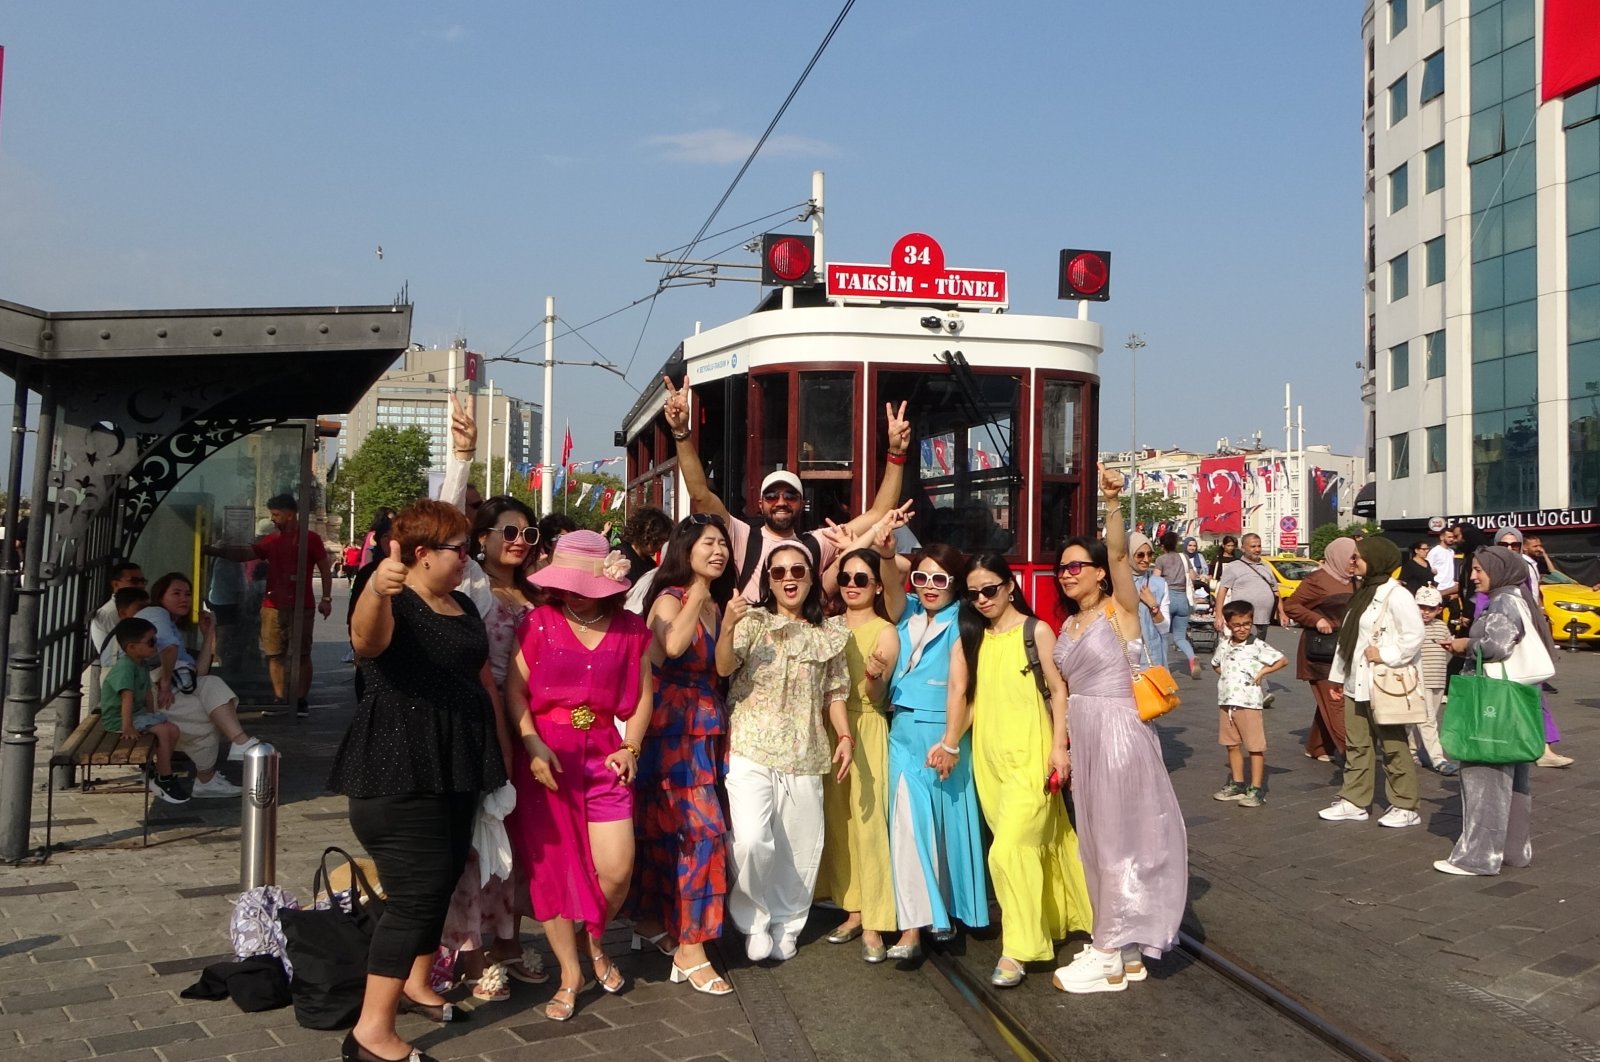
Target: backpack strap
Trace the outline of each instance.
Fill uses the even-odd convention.
[[[1036,632],[1039,621],[1036,617],[1026,617],[1023,627],[1023,639],[1027,662],[1024,674],[1031,673],[1037,688],[1048,710],[1050,698],[1047,682],[1043,674],[1036,638]]]
[[[738,569],[735,592],[742,595],[752,579],[756,576],[764,545],[763,522],[746,521],[749,530],[743,563]],[[814,535],[807,533],[798,536],[795,542],[805,549],[810,559],[815,579],[821,579],[821,549]],[[788,544],[788,539],[780,544]]]

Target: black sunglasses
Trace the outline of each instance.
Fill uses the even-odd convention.
[[[858,571],[857,572],[843,573],[839,575],[838,582],[841,587],[848,586],[858,588],[865,588],[872,585],[874,580],[870,573]]]
[[[436,543],[428,545],[428,548],[442,552],[447,551],[455,553],[460,558],[465,559],[469,553],[469,546],[465,543]]]
[[[705,526],[710,525],[726,529],[725,523],[720,515],[709,513],[693,513],[683,521],[683,526]]]
[[[762,493],[762,500],[769,502],[781,500],[792,501],[796,501],[800,499],[800,494],[790,489],[769,489]]]
[[[980,597],[987,600],[993,600],[1003,587],[1005,583],[996,583],[981,587],[969,588],[964,592],[965,598],[970,602],[976,603]]]
[[[529,526],[519,528],[514,525],[505,525],[500,528],[500,532],[505,541],[512,542],[520,537],[523,542],[531,546],[536,544],[539,540],[539,532],[537,527]]]
[[[805,578],[809,571],[809,566],[802,564],[794,564],[789,566],[775,565],[768,569],[767,574],[770,581],[782,581],[786,579],[797,581]]]

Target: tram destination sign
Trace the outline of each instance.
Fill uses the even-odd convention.
[[[843,301],[927,303],[947,303],[959,306],[1005,308],[1008,304],[1006,272],[999,270],[947,267],[943,249],[936,239],[925,233],[911,232],[896,240],[891,251],[890,264],[828,263],[826,269],[826,293],[828,298]]]

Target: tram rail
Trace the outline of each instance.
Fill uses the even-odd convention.
[[[1342,1026],[1290,988],[1221,949],[1200,940],[1187,931],[1180,931],[1178,949],[1197,965],[1242,994],[1255,999],[1285,1021],[1294,1024],[1344,1058],[1360,1062],[1409,1062],[1409,1055],[1374,1043],[1357,1031]],[[931,949],[923,968],[941,994],[962,1013],[969,1027],[999,1057],[1014,1057],[1029,1062],[1065,1062],[1065,1057],[1053,1051],[1005,1001],[1004,994],[996,991],[953,956],[939,949]]]

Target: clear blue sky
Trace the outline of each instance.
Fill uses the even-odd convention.
[[[582,325],[653,291],[660,268],[642,261],[693,237],[843,3],[808,3],[333,3],[84,2],[39,4],[2,0],[0,41],[7,51],[0,128],[0,298],[52,309],[386,303],[409,281],[416,341],[444,345],[458,332],[491,357],[537,340],[547,293],[565,322]],[[1283,383],[1306,405],[1307,438],[1353,453],[1361,442],[1358,361],[1362,356],[1360,3],[1232,4],[859,0],[775,135],[713,226],[713,232],[806,199],[812,169],[828,172],[828,257],[882,262],[894,237],[918,229],[938,237],[953,264],[1009,270],[1013,313],[1072,313],[1054,298],[1056,251],[1066,245],[1113,250],[1113,301],[1091,311],[1106,327],[1101,446],[1128,446],[1130,374],[1121,342],[1139,331],[1140,442],[1201,448],[1257,430],[1281,444]],[[583,333],[640,388],[695,322],[724,323],[754,305],[754,284],[679,289],[615,317]],[[572,420],[576,457],[604,456],[634,392],[598,369],[558,371],[555,421]],[[540,369],[494,365],[496,384],[538,400]],[[594,356],[569,336],[557,357]],[[701,248],[721,251],[739,232]]]

